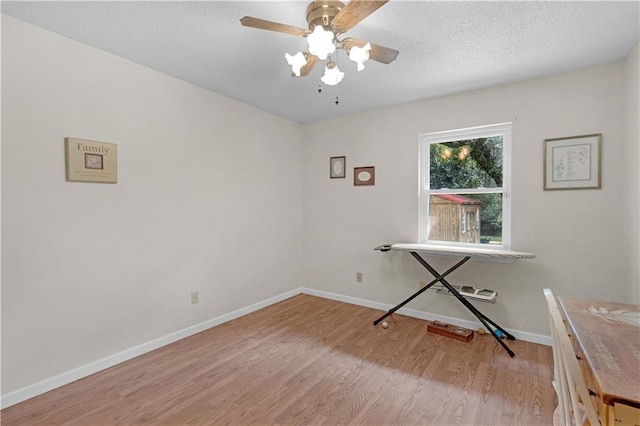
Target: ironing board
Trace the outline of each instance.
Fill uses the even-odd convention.
[[[440,283],[469,310],[473,313],[511,357],[515,356],[514,352],[507,346],[498,334],[497,330],[509,340],[515,340],[514,336],[509,333],[492,320],[482,313],[463,296],[444,278],[471,259],[499,262],[512,262],[518,259],[534,259],[536,254],[491,248],[482,248],[455,246],[448,246],[432,244],[402,243],[396,244],[387,244],[376,247],[375,249],[384,252],[393,251],[407,251],[426,269],[436,278],[405,300],[397,305],[372,323],[375,326],[389,316],[435,284]],[[437,271],[420,255],[463,257],[462,259],[442,274]]]

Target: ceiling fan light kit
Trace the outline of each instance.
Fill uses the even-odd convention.
[[[318,25],[314,29],[312,33],[307,36],[308,47],[309,53],[316,56],[321,60],[326,60],[329,54],[335,53],[336,48],[334,41],[334,36],[333,32],[325,30],[323,26]]]
[[[299,77],[307,76],[318,60],[328,60],[325,66],[325,71],[321,81],[328,85],[336,85],[342,81],[344,74],[330,57],[338,50],[344,50],[350,59],[356,63],[358,72],[364,69],[364,63],[370,59],[386,64],[395,60],[399,52],[393,49],[352,38],[338,39],[339,36],[353,27],[387,2],[389,0],[352,0],[346,5],[339,1],[317,0],[311,2],[306,8],[308,29],[301,28],[251,17],[244,17],[240,19],[242,25],[255,28],[279,32],[306,37],[308,44],[308,52],[299,52],[295,55],[285,54],[285,58],[292,69],[292,76]]]
[[[329,61],[325,67],[325,72],[321,80],[325,84],[330,86],[334,86],[341,82],[344,76],[344,73],[340,71],[337,65],[333,62]]]
[[[371,44],[367,43],[364,47],[361,48],[357,46],[353,46],[348,53],[349,57],[352,61],[356,62],[358,71],[362,71],[364,68],[364,63],[368,60],[370,56],[369,52],[371,49]]]
[[[301,75],[301,68],[307,64],[307,59],[302,51],[297,53],[297,54],[292,56],[287,53],[286,52],[285,57],[288,63],[292,68],[293,74],[298,77]]]

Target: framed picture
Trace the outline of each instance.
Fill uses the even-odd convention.
[[[81,182],[117,183],[117,145],[115,144],[68,137],[65,140],[66,172],[66,181]]]
[[[366,167],[358,167],[354,168],[354,186],[371,186],[375,185],[375,166],[368,166]]]
[[[330,157],[330,178],[346,178],[346,156],[340,156],[338,157]]]
[[[103,155],[101,154],[92,154],[86,153],[84,154],[85,160],[85,168],[88,169],[94,169],[103,170]]]
[[[544,190],[577,189],[601,189],[601,146],[602,134],[591,134],[587,135],[549,139],[544,139]]]

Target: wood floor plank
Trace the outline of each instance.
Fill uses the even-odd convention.
[[[388,320],[390,328],[372,327],[371,322],[381,314],[376,310],[305,295],[298,295],[274,305],[205,331],[1,411],[1,425],[213,425],[222,424],[335,425],[339,424],[390,425],[546,425],[552,423],[555,396],[551,385],[552,365],[551,348],[522,341],[509,341],[517,357],[511,359],[489,335],[477,336],[468,343],[427,332],[425,321],[393,314]]]

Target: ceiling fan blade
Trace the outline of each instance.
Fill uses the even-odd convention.
[[[388,2],[388,0],[351,0],[344,8],[343,10],[336,15],[331,24],[334,29],[338,32],[346,32],[378,9]]]
[[[305,37],[311,32],[306,29],[302,28],[274,22],[252,17],[246,16],[240,19],[241,24],[244,26],[289,34],[294,35]]]
[[[376,61],[384,64],[388,64],[396,59],[400,51],[371,43],[371,49],[369,53],[369,58]],[[366,45],[366,41],[351,38],[347,38],[342,41],[342,48],[348,51],[354,46],[362,47]]]
[[[303,77],[308,75],[318,61],[318,60],[317,56],[313,55],[308,55],[307,62],[301,69],[300,72],[300,77]],[[295,73],[291,75],[295,76]]]

